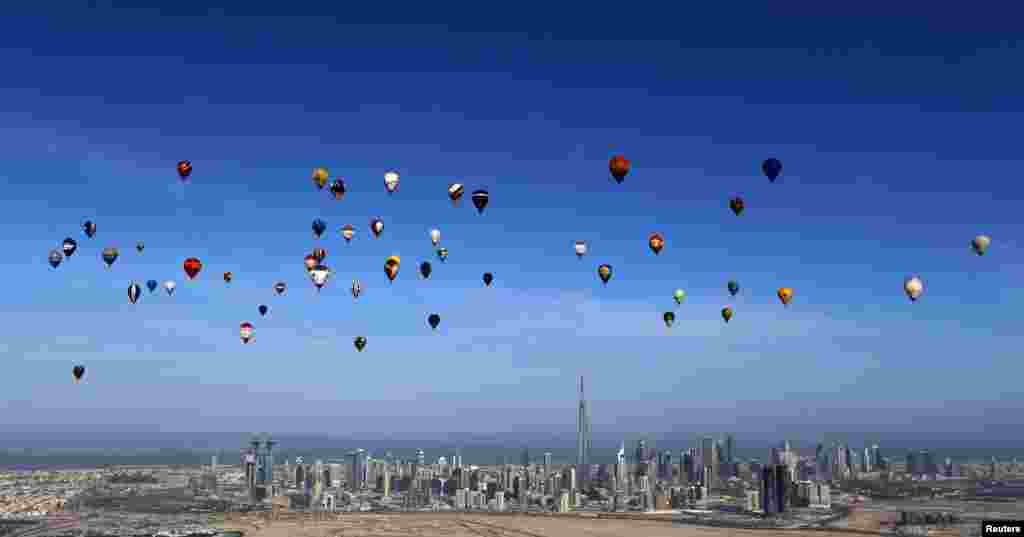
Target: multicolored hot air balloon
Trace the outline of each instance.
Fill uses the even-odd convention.
[[[129,285],[128,292],[128,297],[130,304],[135,304],[141,295],[142,290],[140,286],[133,282]]]
[[[344,196],[346,192],[346,186],[344,180],[340,178],[336,178],[332,183],[330,188],[330,192],[336,200],[341,200]]]
[[[485,272],[482,277],[483,281],[486,284],[484,285],[489,287],[493,281],[493,274],[489,272]]]
[[[587,252],[588,247],[586,242],[582,240],[576,240],[574,246],[575,253],[578,259],[582,259],[582,258]]]
[[[743,211],[745,207],[745,203],[743,199],[739,197],[734,197],[729,201],[729,206],[736,216],[739,216]]]
[[[924,289],[923,281],[918,276],[913,276],[906,279],[904,283],[904,290],[909,299],[913,302],[917,301],[923,293]]]
[[[351,293],[354,299],[358,299],[358,298],[362,292],[362,286],[358,280],[353,280],[351,287]]]
[[[90,220],[86,220],[82,225],[83,230],[88,238],[92,238],[95,236],[97,229],[97,225]]]
[[[464,185],[460,183],[451,183],[448,188],[448,195],[454,206],[457,206],[459,201],[462,197],[464,193]]]
[[[433,313],[428,316],[428,323],[432,329],[436,330],[440,323],[441,319],[439,315],[435,313]]]
[[[279,295],[283,294],[287,290],[287,285],[284,281],[279,281],[274,284],[273,288],[276,294]]]
[[[437,250],[437,255],[440,260],[440,261],[444,262],[447,260],[449,253],[447,248],[443,247]]]
[[[775,158],[768,158],[762,162],[762,170],[765,176],[773,183],[781,173],[783,168],[781,161]]]
[[[140,241],[138,241],[136,245],[136,249],[139,254],[143,253],[143,252],[145,248],[144,242]]]
[[[487,206],[489,202],[489,194],[487,190],[480,189],[473,192],[471,198],[474,205],[478,211],[478,214],[482,214],[482,213]]]
[[[598,267],[597,272],[599,277],[604,284],[607,284],[610,279],[612,275],[612,266],[608,264],[603,264]]]
[[[671,327],[675,321],[675,316],[674,312],[668,311],[663,314],[663,320],[668,328],[672,328]]]
[[[373,233],[375,238],[379,238],[384,228],[384,223],[381,217],[376,217],[370,220],[370,226],[371,230]]]
[[[240,324],[240,329],[239,329],[241,341],[245,344],[249,343],[253,337],[254,328],[252,324],[248,322],[244,322]]]
[[[396,171],[391,171],[385,172],[384,179],[386,191],[390,194],[393,194],[398,188],[400,180],[400,174]]]
[[[73,366],[73,377],[75,384],[78,384],[83,377],[85,373],[85,367],[80,365]]]
[[[733,308],[726,306],[721,311],[721,315],[724,321],[727,323],[730,321],[734,314]]]
[[[223,273],[223,280],[226,284],[230,284],[233,279],[233,273],[229,271]]]
[[[399,271],[401,261],[399,256],[391,256],[386,259],[384,269],[390,283],[394,280],[397,275]]]
[[[202,262],[197,258],[192,257],[187,259],[183,262],[183,267],[184,271],[190,280],[195,278],[197,274],[198,275],[202,268]]]
[[[322,248],[314,248],[311,254],[318,263],[323,261],[326,258],[327,254],[326,250]]]
[[[69,257],[73,255],[77,249],[77,242],[70,237],[63,240],[62,246],[62,250],[65,257]]]
[[[304,264],[308,273],[310,271],[317,265],[319,264],[314,255],[310,254],[307,254],[304,259]]]
[[[777,290],[777,296],[784,306],[788,306],[792,299],[794,295],[794,289],[786,287],[782,287]]]
[[[192,173],[193,169],[191,162],[187,160],[182,160],[177,163],[176,168],[179,178],[183,181],[187,180]]]
[[[318,291],[318,293],[327,282],[331,274],[331,269],[324,265],[315,265],[309,272],[310,279]]]
[[[312,221],[311,228],[315,238],[319,239],[325,231],[327,227],[325,222],[319,218],[317,218]]]
[[[731,296],[736,296],[740,289],[738,282],[734,280],[730,280],[727,284],[727,289]]]
[[[150,293],[154,293],[157,288],[159,285],[157,281],[152,279],[151,279],[146,282],[146,286]]]
[[[265,316],[268,311],[268,306],[262,304],[258,306],[258,310],[261,316]]]
[[[648,244],[651,251],[658,255],[663,248],[665,244],[664,236],[661,233],[656,232],[649,234]]]
[[[686,297],[686,293],[683,289],[679,288],[674,291],[673,295],[673,299],[676,301],[677,305],[682,304]]]
[[[419,268],[421,274],[425,279],[429,278],[429,277],[432,272],[432,267],[429,262],[423,261]]]
[[[328,179],[329,174],[327,169],[322,167],[318,167],[313,170],[312,175],[312,179],[318,190],[322,190],[326,184]]]
[[[361,336],[357,336],[354,340],[354,345],[358,352],[362,352],[366,346],[367,342],[367,338]]]
[[[176,288],[176,282],[172,280],[167,280],[164,284],[164,288],[168,296],[172,296]]]
[[[51,250],[48,255],[48,262],[52,268],[56,269],[60,265],[63,260],[64,256],[60,251],[56,250]]]
[[[433,246],[437,246],[440,242],[441,238],[441,233],[439,229],[434,229],[430,231],[429,235]]]
[[[346,243],[349,243],[353,239],[354,235],[354,228],[351,224],[347,224],[341,228],[341,236],[345,239]]]
[[[609,171],[617,183],[621,184],[631,169],[631,162],[622,155],[616,155],[609,160]]]
[[[991,243],[991,238],[986,235],[979,235],[971,241],[972,248],[977,255],[981,256],[985,254],[988,248]]]
[[[119,252],[117,248],[113,247],[108,247],[103,250],[101,254],[103,260],[106,264],[108,270],[112,265],[119,257]]]

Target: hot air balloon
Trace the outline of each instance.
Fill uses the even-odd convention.
[[[141,287],[137,284],[133,282],[129,285],[128,292],[128,297],[130,304],[135,304],[140,296],[142,291]]]
[[[493,280],[493,274],[489,272],[485,272],[482,277],[483,281],[485,284],[485,286],[490,286]]]
[[[85,367],[80,365],[73,366],[73,372],[72,370],[74,381],[77,385],[83,377],[85,372]]]
[[[341,236],[345,239],[347,243],[351,241],[354,236],[354,228],[351,224],[347,224],[341,228]]]
[[[792,299],[794,295],[794,289],[786,287],[782,287],[777,290],[777,296],[784,306],[788,306]]]
[[[663,319],[667,327],[671,327],[675,320],[675,313],[670,311],[663,314]]]
[[[329,279],[331,272],[329,267],[322,265],[315,265],[309,272],[310,278],[317,290],[319,292]]]
[[[617,183],[621,184],[629,172],[631,167],[631,162],[621,155],[616,155],[609,160],[609,167],[610,173]]]
[[[202,265],[201,261],[197,258],[192,257],[185,260],[183,264],[183,268],[185,272],[189,279],[194,279],[199,272],[201,271]]]
[[[979,235],[972,240],[971,245],[975,253],[979,256],[981,256],[985,254],[991,242],[991,238],[986,235]]]
[[[576,256],[577,255],[578,259],[582,259],[582,257],[586,254],[587,250],[587,245],[585,241],[581,240],[577,240],[574,246]]]
[[[439,229],[434,229],[430,231],[430,237],[432,245],[436,247],[439,243],[441,239],[441,233]]]
[[[768,177],[771,182],[774,182],[781,173],[782,169],[782,165],[781,161],[775,158],[769,158],[762,162],[762,170],[765,176]]]
[[[258,305],[258,310],[261,316],[265,316],[268,310],[268,306],[264,305]]]
[[[383,220],[379,217],[376,217],[370,220],[370,227],[376,239],[380,236],[384,228]]]
[[[233,278],[233,273],[229,271],[223,273],[223,279],[226,284],[230,284]]]
[[[430,263],[425,261],[426,262],[422,262],[419,268],[421,275],[425,278],[429,278],[432,271],[432,267]]]
[[[63,253],[65,257],[69,257],[73,255],[77,249],[77,242],[71,238],[65,238],[62,244]]]
[[[87,220],[82,224],[83,232],[86,234],[88,238],[92,238],[95,236],[97,229],[97,225],[91,221]]]
[[[912,302],[918,300],[923,293],[924,289],[923,282],[919,277],[915,276],[905,279],[904,290],[908,297]]]
[[[327,252],[322,248],[314,248],[311,254],[317,262],[321,262],[327,257]]]
[[[389,280],[389,282],[394,280],[398,273],[400,266],[400,256],[391,256],[386,259],[385,265],[385,272]]]
[[[314,268],[315,266],[319,264],[315,256],[311,254],[307,254],[304,259],[304,263],[307,271],[308,272]]]
[[[738,282],[734,280],[730,280],[727,284],[727,289],[731,296],[736,296],[740,289]]]
[[[240,337],[243,343],[246,344],[252,339],[253,335],[254,328],[252,324],[248,322],[244,322],[240,324]]]
[[[279,281],[274,284],[273,288],[276,294],[279,295],[283,294],[287,290],[287,285],[284,281]]]
[[[108,247],[103,250],[101,254],[103,260],[106,264],[109,269],[114,262],[118,259],[119,255],[118,249],[113,247]]]
[[[142,254],[145,248],[144,242],[140,241],[136,243],[136,249],[138,253]]]
[[[399,185],[400,179],[400,174],[396,171],[389,171],[385,173],[384,178],[386,191],[390,194],[393,194],[397,189]]]
[[[657,256],[663,248],[665,243],[665,239],[661,233],[656,232],[649,235],[648,243],[650,248]]]
[[[457,183],[451,183],[448,188],[448,195],[453,204],[453,205],[457,206],[459,201],[464,193],[464,185]]]
[[[358,280],[353,280],[351,287],[351,293],[354,299],[358,299],[362,291],[362,286]]]
[[[313,220],[311,227],[315,238],[320,238],[327,227],[324,221],[318,218]]]
[[[607,284],[610,279],[612,275],[612,266],[607,264],[603,264],[598,267],[597,273],[599,277],[604,284]]]
[[[336,200],[341,200],[344,196],[346,192],[346,187],[344,181],[340,178],[336,178],[331,185],[330,191]]]
[[[721,316],[727,324],[732,318],[734,313],[732,307],[724,307],[721,311]]]
[[[156,290],[159,285],[157,281],[151,279],[146,282],[146,286],[148,290],[152,293]]]
[[[164,288],[169,297],[173,294],[176,288],[176,284],[173,280],[169,280],[164,282]]]
[[[739,197],[734,197],[729,201],[729,206],[734,213],[738,216],[742,213],[745,207],[745,204],[743,199]]]
[[[437,250],[437,255],[440,260],[440,261],[444,262],[447,260],[448,256],[448,249],[443,247]]]
[[[52,268],[56,269],[60,265],[63,260],[64,256],[60,251],[56,250],[51,250],[48,255],[48,262]]]
[[[677,304],[681,304],[685,300],[686,294],[683,289],[679,288],[674,291],[673,297]]]
[[[321,190],[324,188],[328,179],[328,170],[322,167],[318,167],[313,170],[312,175],[312,179],[317,188]]]
[[[480,189],[473,192],[471,198],[474,205],[478,211],[478,214],[482,214],[482,213],[487,206],[489,202],[489,195],[488,191]]]
[[[183,181],[187,180],[191,174],[193,168],[191,162],[187,160],[182,160],[177,163],[176,168],[179,178]]]
[[[362,352],[365,347],[367,343],[367,337],[359,336],[354,339],[354,345],[358,352]]]
[[[428,315],[428,323],[431,327],[431,328],[436,330],[441,320],[440,316],[435,313]]]

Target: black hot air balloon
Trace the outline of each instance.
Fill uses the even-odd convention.
[[[145,248],[145,245],[143,241],[138,241],[136,245],[136,249],[138,253],[142,254]]]
[[[258,310],[261,316],[263,316],[267,314],[268,308],[266,305],[259,305]]]
[[[762,170],[765,176],[768,177],[771,182],[774,182],[781,173],[783,165],[782,165],[781,161],[775,158],[768,158],[762,164]]]
[[[61,263],[64,257],[60,251],[56,250],[50,250],[48,257],[48,261],[52,268],[56,269]]]
[[[474,205],[478,211],[479,214],[482,214],[489,202],[489,195],[488,191],[480,189],[482,190],[477,190],[472,193],[471,198]]]
[[[730,209],[738,216],[742,213],[745,207],[745,203],[743,199],[739,197],[735,197],[730,200],[729,205]]]
[[[320,238],[326,229],[326,225],[324,221],[316,217],[312,223],[311,227],[315,238]]]
[[[425,261],[421,263],[420,267],[419,267],[421,275],[425,278],[429,278],[432,271],[432,267],[430,263]]]
[[[142,291],[141,286],[133,282],[129,285],[128,293],[128,297],[130,304],[135,304],[140,296]]]
[[[428,323],[431,327],[431,328],[436,330],[440,323],[441,319],[439,315],[435,313],[428,315]]]
[[[77,249],[77,242],[70,237],[63,240],[62,250],[65,257],[69,257],[73,255]]]
[[[367,343],[367,337],[359,336],[354,339],[354,346],[356,347],[357,351],[362,352],[365,347]]]
[[[738,282],[734,280],[730,280],[727,284],[727,289],[731,296],[736,296],[740,289]]]
[[[286,291],[287,285],[285,282],[278,282],[276,283],[275,283],[273,288],[275,292],[279,295],[283,294]]]
[[[83,230],[87,237],[92,238],[95,236],[97,229],[97,225],[90,220],[86,220],[82,225]]]
[[[490,286],[493,280],[493,274],[489,272],[487,272],[483,274],[482,279],[486,286]]]
[[[74,381],[77,385],[84,376],[85,371],[85,367],[80,365],[75,365],[72,372],[73,373]]]

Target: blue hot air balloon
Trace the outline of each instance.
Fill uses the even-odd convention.
[[[148,290],[152,293],[157,289],[158,285],[159,285],[157,281],[151,279],[146,282],[146,286]]]

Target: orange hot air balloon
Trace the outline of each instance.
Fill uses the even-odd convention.
[[[784,287],[777,290],[777,295],[781,302],[786,306],[790,303],[794,295],[794,291],[792,288]]]
[[[187,160],[183,160],[178,162],[176,168],[178,174],[182,181],[186,180],[191,174],[193,168],[191,162]]]
[[[185,272],[189,279],[194,279],[200,271],[202,267],[201,261],[197,258],[187,258],[183,264],[183,268]]]
[[[631,162],[621,155],[616,155],[609,160],[609,169],[611,174],[617,183],[621,184],[626,176],[629,172],[631,167]]]
[[[385,271],[389,281],[393,281],[397,275],[400,267],[400,256],[391,256],[387,258],[385,265]]]
[[[223,279],[225,283],[231,283],[231,282],[233,278],[233,273],[231,272],[224,272],[223,275]]]
[[[660,233],[656,232],[650,235],[648,241],[650,249],[657,255],[663,249],[665,242],[664,236]]]

